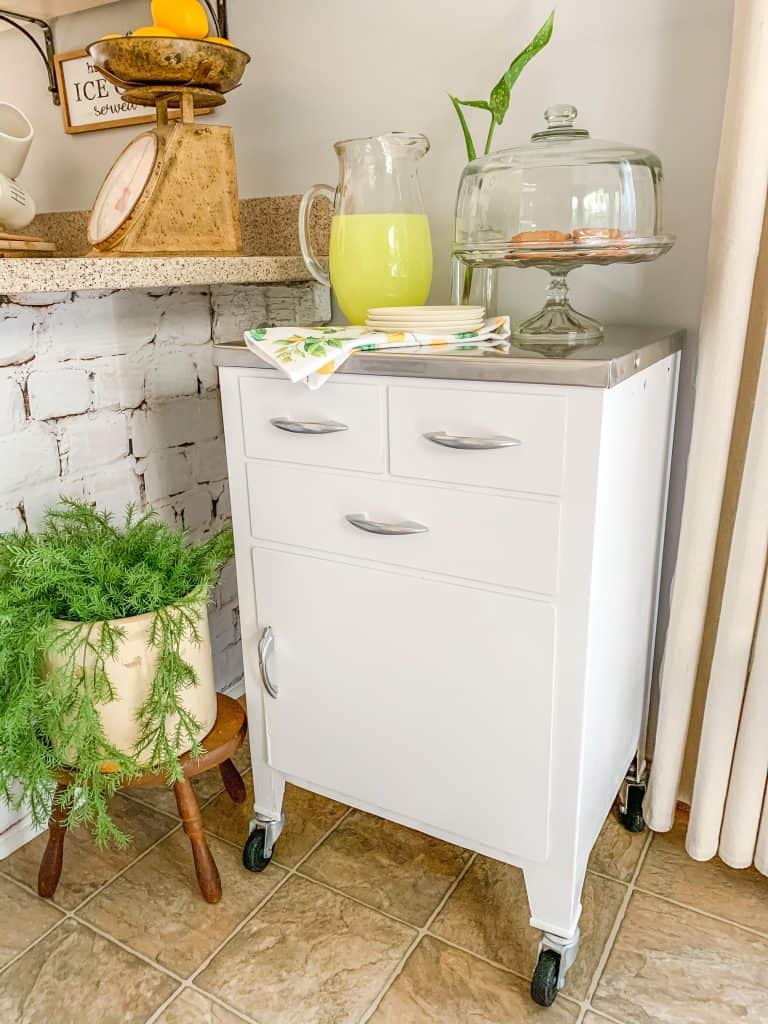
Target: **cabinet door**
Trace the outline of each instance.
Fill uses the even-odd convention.
[[[270,765],[283,773],[390,813],[460,837],[470,846],[478,844],[533,860],[547,857],[549,804],[555,610],[549,602],[255,546],[253,556],[260,629],[271,626],[276,640],[268,664],[269,677],[278,690],[277,699],[265,698]]]

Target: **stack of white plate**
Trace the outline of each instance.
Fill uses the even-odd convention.
[[[365,326],[378,331],[407,331],[425,333],[441,332],[450,333],[459,333],[477,330],[483,326],[485,315],[485,308],[481,306],[469,306],[452,305],[448,306],[381,307],[369,309]]]

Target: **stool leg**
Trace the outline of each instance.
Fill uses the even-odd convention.
[[[232,761],[228,759],[220,763],[219,769],[224,786],[229,796],[234,803],[239,804],[244,802],[246,798],[246,787],[240,775]]]
[[[38,892],[41,897],[50,898],[55,894],[62,871],[63,861],[63,849],[67,826],[68,811],[59,801],[62,793],[67,789],[66,785],[58,783],[51,811],[48,841],[40,864],[38,876]]]
[[[205,838],[202,819],[198,803],[188,778],[174,784],[174,789],[177,806],[184,830],[190,841],[199,886],[204,899],[210,903],[217,903],[221,899],[222,891],[220,878],[216,865]]]

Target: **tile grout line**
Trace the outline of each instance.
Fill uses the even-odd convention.
[[[768,931],[762,931],[702,909],[636,885],[634,890],[641,895],[649,896],[690,912],[738,929],[763,939],[768,939]]]
[[[525,975],[499,962],[493,960],[484,955],[462,946],[458,943],[452,940],[446,938],[434,932],[428,931],[428,936],[456,950],[486,963],[487,965],[525,981],[530,981],[530,975]]]
[[[172,970],[129,946],[124,942],[90,922],[78,917],[74,912],[70,915],[72,920],[123,950],[134,957],[141,960],[147,965],[165,974],[181,985],[183,984],[183,977]]]
[[[181,828],[180,821],[175,827],[171,829],[134,858],[128,865],[118,871],[91,893],[82,900],[70,911],[70,915],[75,915],[85,907],[98,896],[115,881],[141,861],[158,846]]]
[[[339,818],[296,863],[292,868],[276,863],[275,867],[284,872],[284,876],[202,962],[183,980],[179,989],[159,1008],[148,1019],[144,1024],[155,1024],[162,1012],[180,992],[189,989],[210,999],[226,1009],[231,1010],[250,1024],[259,1024],[257,1022],[219,997],[196,985],[195,980],[232,939],[250,922],[274,895],[286,885],[290,878],[296,875],[297,870],[312,853],[333,833],[352,812],[353,808],[349,807]],[[229,843],[232,847],[237,844]]]
[[[4,973],[39,943],[66,921],[75,921],[81,924],[86,924],[76,916],[77,911],[95,897],[147,854],[181,827],[180,822],[176,828],[172,828],[163,836],[136,856],[130,863],[114,874],[83,900],[69,910],[43,897],[25,882],[15,879],[4,871],[0,872],[4,878],[29,894],[60,913],[62,917],[52,927],[47,929],[32,942],[0,968],[0,976]]]
[[[156,1021],[161,1014],[185,991],[185,987],[183,983],[178,985],[173,991],[145,1020],[144,1024],[149,1024],[150,1021]]]
[[[153,1024],[159,1020],[162,1015],[183,993],[188,992],[200,995],[226,1010],[247,1024],[259,1024],[257,1022],[215,996],[190,985],[184,982],[145,1020],[144,1024]]]
[[[627,888],[614,920],[613,925],[607,937],[583,1001],[584,1010],[583,1017],[592,1007],[592,1000],[598,987],[617,936],[625,917],[630,902],[635,889],[635,884],[643,866],[652,842],[653,834],[650,830],[627,886]]]
[[[182,826],[179,821],[176,826],[170,829],[126,865],[102,883],[91,893],[72,908],[68,909],[61,906],[55,902],[53,898],[41,897],[33,887],[9,874],[0,868],[0,875],[4,878],[9,880],[47,905],[54,907],[67,917],[71,916],[92,899],[103,891],[106,887],[141,860],[152,850]]]
[[[170,818],[178,823],[181,823],[178,814],[160,807],[138,797],[125,795],[132,803],[139,805],[141,808],[150,810],[154,813],[166,817]],[[208,807],[211,802],[219,797],[225,791],[223,790],[199,804],[200,811]]]
[[[419,944],[424,936],[429,933],[429,929],[475,861],[478,854],[473,852],[467,862],[448,888],[434,910],[420,929],[386,980],[377,995],[359,1019],[357,1024],[366,1024],[377,1010],[385,996],[402,972],[408,960]]]
[[[24,956],[62,925],[65,920],[67,920],[68,916],[62,912],[62,917],[49,928],[44,931],[41,935],[0,968],[0,977]]]
[[[398,916],[390,911],[382,909],[344,891],[321,879],[312,876],[301,871],[296,867],[293,872],[298,877],[317,885],[364,908],[372,911],[394,922],[408,927],[412,930],[418,931],[421,926]]]
[[[606,1024],[626,1024],[626,1022],[619,1019],[611,1014],[606,1014],[604,1010],[594,1010],[590,1007],[589,1009],[585,1008],[585,1016],[588,1014],[594,1014],[598,1021],[606,1021]]]
[[[627,886],[631,884],[631,879],[634,874],[634,866],[632,872],[629,877],[630,878],[624,879],[591,868],[587,868],[586,875],[592,875],[603,880],[624,886]]]
[[[139,794],[145,788],[161,788],[159,787],[132,787],[120,791],[122,796],[155,812],[172,818],[180,823],[178,812],[169,811],[157,806],[135,794],[136,790]],[[198,799],[198,804],[201,811],[206,808],[215,800],[225,793],[226,789],[223,784],[218,791],[201,802]],[[245,783],[244,777],[250,769],[250,764],[242,770],[236,769]],[[169,793],[173,793],[173,785],[165,787]],[[198,778],[203,776],[194,776]]]

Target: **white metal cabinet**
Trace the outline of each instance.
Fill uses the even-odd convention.
[[[589,853],[630,764],[642,745],[650,673],[678,361],[678,344],[627,353],[618,367],[604,361],[598,386],[381,376],[381,359],[369,376],[345,374],[311,395],[311,416],[336,420],[364,389],[383,458],[345,462],[345,432],[292,437],[290,454],[272,447],[271,419],[287,385],[268,369],[221,365],[220,374],[232,499],[255,791],[255,836],[266,860],[280,828],[285,780],[519,866],[524,872],[533,925],[544,931],[543,946],[560,957],[560,981],[576,953],[581,892]],[[451,447],[424,437],[432,433],[459,439],[513,437],[523,444],[482,450]],[[583,369],[562,361],[566,381]],[[349,514],[363,516],[365,530],[349,523]]]

